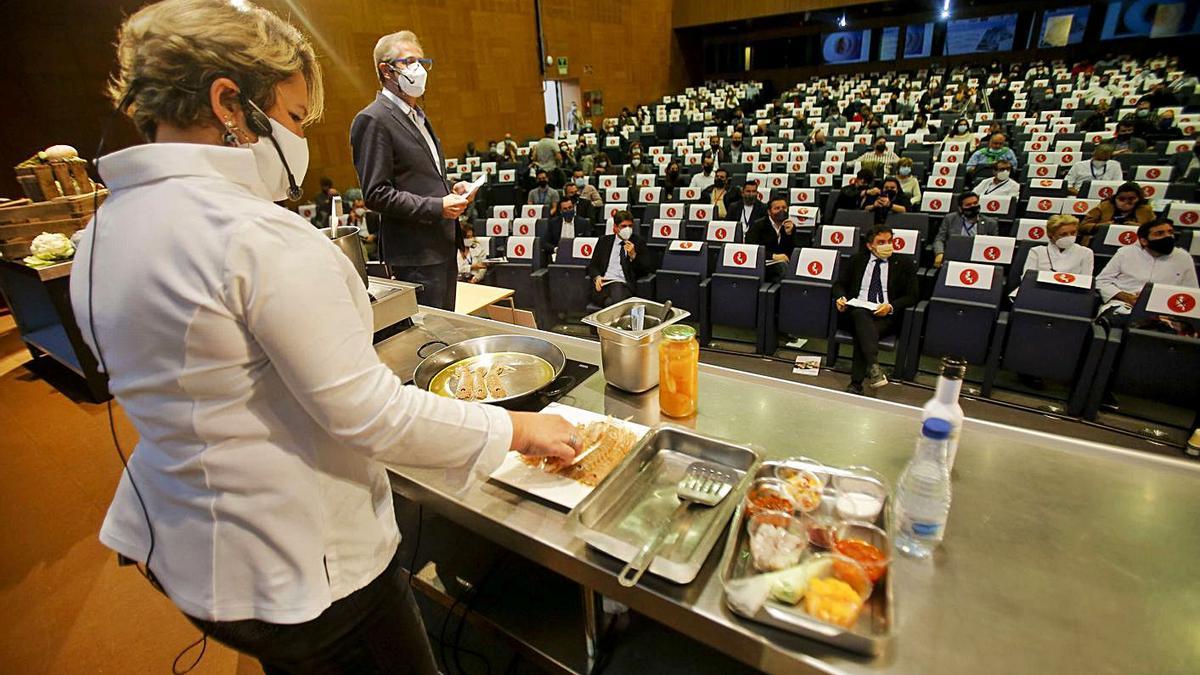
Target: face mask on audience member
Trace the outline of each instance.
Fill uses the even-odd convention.
[[[561,212],[563,220],[568,222],[572,222],[575,214],[574,207],[568,209],[566,208],[562,209]]]
[[[713,168],[713,164],[711,162],[707,162],[703,164],[703,173],[706,175],[710,174]]]
[[[1141,108],[1136,111],[1136,115],[1139,117],[1147,117],[1151,111],[1145,108]]]
[[[1074,234],[1069,236],[1064,236],[1057,239],[1054,242],[1058,249],[1065,252],[1075,245],[1077,238]]]
[[[959,134],[964,134],[968,131],[968,126],[964,124],[959,124],[956,128]]]
[[[630,227],[626,226],[620,228],[617,232],[617,236],[624,241],[628,241],[631,237],[634,230]]]
[[[1102,170],[1106,168],[1107,164],[1107,160],[1103,160],[1093,159],[1092,164],[1093,168],[1097,170]]]
[[[548,181],[546,178],[542,178],[537,180],[537,182],[540,188],[546,188],[548,185]]]
[[[772,220],[777,224],[781,224],[788,219],[788,214],[786,209],[782,209],[770,213]]]
[[[899,168],[898,171],[901,176],[907,176],[911,175],[912,171],[911,167],[904,166]]]
[[[976,204],[975,206],[962,208],[962,213],[967,219],[972,219],[978,216],[980,212],[980,207]]]
[[[757,198],[757,195],[753,193],[749,194],[743,194],[742,198],[744,204],[748,206],[754,204]]]
[[[894,200],[897,195],[896,191],[892,189],[883,189],[880,194],[886,197],[890,200]]]
[[[726,180],[723,178],[714,178],[714,187],[718,189],[723,189],[726,185]],[[1200,144],[1197,145],[1200,146]]]
[[[573,181],[575,185],[581,189],[586,186],[586,179],[583,177],[576,177]]]
[[[875,255],[883,259],[889,258],[893,253],[894,249],[891,243],[875,245],[874,250]]]
[[[995,177],[998,182],[1003,182],[1008,180],[1011,174],[1010,170],[1000,170],[995,173]]]
[[[885,143],[879,143],[874,146],[875,152],[881,154],[887,151],[887,147]]]
[[[1159,121],[1158,125],[1161,130],[1169,130],[1172,126],[1173,119],[1168,118],[1164,118]]]
[[[632,166],[636,167],[641,164],[641,157],[636,155],[632,157],[630,162]]]
[[[1164,255],[1171,254],[1176,244],[1174,236],[1169,236],[1161,238],[1149,240],[1147,245],[1149,249],[1157,253]]]

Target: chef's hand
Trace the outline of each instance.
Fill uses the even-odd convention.
[[[625,241],[623,245],[626,254],[629,259],[632,260],[636,257],[636,250],[633,242],[629,241]]]
[[[543,457],[564,461],[571,461],[581,449],[580,440],[575,427],[560,416],[547,414],[510,412],[513,426],[513,437],[511,449],[528,456]]]
[[[594,288],[597,293],[601,293],[603,284],[603,279],[600,275],[594,278]]]
[[[838,297],[835,302],[837,311],[840,312],[845,312],[847,305],[847,299],[844,297]]]
[[[469,202],[465,198],[458,194],[448,194],[442,198],[443,209],[442,213],[444,219],[457,219],[465,210]]]
[[[466,195],[471,183],[464,181],[460,181],[453,186],[453,193],[459,195]],[[473,202],[477,193],[475,193],[468,196],[467,199],[468,203]]]

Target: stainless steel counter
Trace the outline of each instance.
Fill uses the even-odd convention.
[[[752,666],[769,672],[1026,673],[1195,673],[1200,658],[1200,465],[968,419],[964,425],[955,473],[954,500],[945,543],[931,561],[896,560],[891,567],[896,587],[898,636],[886,654],[872,660],[734,617],[725,607],[715,571],[719,553],[715,550],[693,584],[680,586],[646,576],[638,587],[624,590],[615,580],[621,564],[587,548],[566,530],[566,513],[491,483],[477,484],[461,495],[452,494],[437,472],[395,470],[392,484],[398,494],[431,507],[477,533]],[[895,481],[912,451],[919,428],[919,409],[707,365],[701,365],[699,414],[686,424],[705,434],[757,444],[771,459],[804,454],[833,465],[866,464]],[[570,359],[599,363],[599,346],[594,342],[423,308],[419,326],[378,345],[380,356],[406,379],[417,363],[415,349],[429,339],[455,340],[492,333],[538,334],[558,344]],[[657,390],[635,396],[606,387],[599,373],[580,386],[563,403],[651,425],[658,423]]]

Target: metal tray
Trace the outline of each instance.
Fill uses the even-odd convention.
[[[694,507],[683,531],[656,556],[648,572],[684,585],[694,580],[718,540],[725,525],[738,506],[760,463],[759,454],[749,446],[712,439],[675,425],[660,425],[653,428],[630,452],[609,477],[571,512],[570,519],[574,533],[594,548],[626,562],[630,561],[644,544],[655,535],[678,505],[675,488],[688,466],[697,459],[715,463],[733,470],[738,475],[738,482],[728,496],[715,507],[704,509]]]
[[[812,618],[803,611],[769,601],[753,615],[741,612],[728,602],[728,594],[726,589],[726,606],[734,613],[749,619],[841,648],[860,653],[875,656],[881,654],[894,635],[894,601],[892,581],[893,575],[890,568],[888,572],[876,585],[854,628],[847,629]],[[747,528],[745,522],[743,501],[739,499],[719,570],[722,585],[727,589],[729,581],[756,573],[751,566]],[[825,465],[817,466],[793,459],[785,462],[766,462],[758,468],[756,477],[773,476],[775,467],[782,464],[811,469],[825,475],[853,475],[877,483],[873,478],[847,469]],[[887,494],[883,508],[873,524],[887,532],[890,541],[894,541],[892,514],[893,497],[887,486],[882,485]],[[893,549],[892,555],[893,563],[896,555]]]

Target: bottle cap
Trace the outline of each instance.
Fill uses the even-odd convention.
[[[945,357],[941,359],[940,375],[948,379],[962,379],[965,377],[967,362],[962,359],[951,357]]]
[[[686,325],[675,324],[668,327],[663,330],[663,334],[666,339],[673,341],[686,341],[692,339],[696,334],[695,329],[690,326]]]
[[[950,422],[946,420],[937,418],[930,418],[923,423],[922,432],[922,436],[935,440],[944,440],[950,437],[952,426]]]

